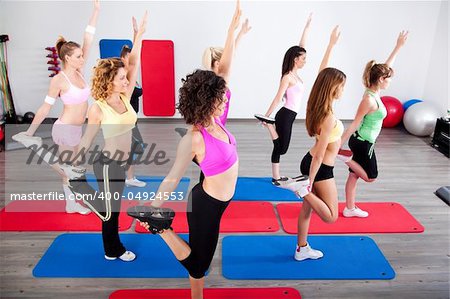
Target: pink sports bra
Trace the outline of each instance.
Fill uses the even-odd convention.
[[[225,126],[227,121],[227,117],[229,109],[231,94],[230,90],[228,89],[227,88],[226,95],[226,96],[228,100],[225,107],[224,113],[220,116],[220,120],[223,125]]]
[[[205,148],[205,156],[201,163],[199,163],[200,168],[206,177],[212,176],[223,173],[235,164],[238,159],[236,141],[233,135],[221,124],[220,120],[216,120],[216,122],[228,136],[229,142],[225,142],[212,136],[205,128],[201,128],[201,132],[204,140]]]
[[[72,84],[67,75],[62,71],[61,72],[68,82],[70,86],[68,90],[68,91],[63,94],[59,94],[61,99],[65,105],[74,105],[83,103],[87,101],[90,95],[90,89],[88,85],[81,74],[80,75],[85,83],[86,87],[82,89]]]

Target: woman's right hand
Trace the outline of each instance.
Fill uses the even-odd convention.
[[[99,11],[100,9],[100,2],[101,1],[97,0],[92,1],[94,2],[94,9],[95,11]]]
[[[402,30],[399,34],[399,37],[398,35],[396,46],[399,48],[403,47],[406,42],[406,41],[408,37],[408,33],[410,32]]]

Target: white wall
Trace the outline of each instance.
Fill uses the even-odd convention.
[[[307,86],[306,92],[298,118],[304,118],[306,102],[331,31],[335,24],[341,24],[342,35],[331,60],[331,65],[344,71],[348,77],[345,91],[341,101],[336,104],[336,113],[340,118],[349,119],[353,117],[363,91],[361,76],[365,63],[372,58],[383,62],[394,46],[399,31],[403,29],[411,30],[408,42],[399,55],[394,66],[396,74],[390,88],[385,93],[396,97],[403,101],[413,98],[421,98],[434,103],[443,110],[447,109],[448,89],[441,86],[448,81],[448,70],[442,70],[443,61],[448,62],[448,30],[440,29],[441,24],[448,24],[448,4],[441,5],[441,1],[403,1],[399,2],[381,1],[324,2],[320,1],[242,1],[244,16],[249,18],[253,29],[242,41],[236,56],[231,81],[232,99],[230,118],[250,118],[255,113],[264,113],[277,90],[283,56],[288,47],[298,43],[308,13],[313,11],[314,17],[307,47],[307,64],[300,74]],[[91,1],[62,2],[58,1],[0,1],[0,33],[10,35],[8,46],[10,79],[17,112],[36,111],[46,94],[49,81],[44,48],[53,44],[59,34],[79,42],[91,12]],[[180,79],[200,65],[203,48],[212,45],[223,45],[228,25],[234,10],[234,2],[209,1],[205,2],[103,1],[95,38],[96,45],[92,51],[88,60],[89,70],[99,56],[98,41],[103,38],[131,38],[131,15],[141,17],[146,8],[150,13],[150,19],[144,39],[169,39],[175,42],[175,62],[176,90],[180,85]],[[61,103],[52,110],[51,116],[57,116],[61,110]]]

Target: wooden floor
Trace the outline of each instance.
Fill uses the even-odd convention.
[[[378,181],[372,184],[359,184],[358,199],[363,202],[393,201],[402,204],[426,228],[423,234],[376,234],[368,236],[374,239],[396,272],[396,279],[387,281],[295,280],[246,281],[228,280],[221,275],[221,239],[212,266],[212,270],[206,280],[206,287],[257,287],[284,286],[296,288],[304,298],[449,298],[449,214],[450,208],[432,193],[438,188],[450,182],[450,160],[428,145],[430,139],[414,137],[399,129],[383,129],[376,148],[380,172]],[[0,236],[0,298],[107,298],[112,291],[119,289],[144,288],[189,288],[188,279],[37,279],[32,276],[32,270],[50,244],[59,233],[28,233],[2,232]],[[252,121],[230,120],[227,128],[236,135],[240,160],[240,176],[270,176],[270,164],[271,142],[265,129]],[[34,175],[48,188],[60,188],[56,175],[45,167],[24,166],[25,149],[0,153],[1,179],[7,184],[15,184],[26,176],[27,186],[44,185],[27,178]],[[293,137],[288,154],[281,158],[282,175],[294,176],[299,172],[299,161],[313,141],[306,133],[303,121],[297,121],[294,126]],[[173,128],[180,125],[179,121],[170,123],[162,122],[140,124],[145,140],[152,139],[173,158],[176,143],[179,139]],[[344,185],[348,171],[338,160],[335,171],[340,201],[344,199]],[[138,166],[136,174],[163,175],[167,173],[168,167]],[[198,176],[194,167],[187,171],[194,181]],[[281,230],[275,234],[284,235]],[[126,233],[133,233],[133,228]]]

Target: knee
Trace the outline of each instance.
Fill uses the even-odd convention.
[[[333,214],[327,217],[322,218],[323,221],[328,224],[331,224],[337,221],[338,217],[338,213],[333,213]]]
[[[206,272],[209,268],[209,264],[207,265],[198,260],[194,259],[192,254],[191,253],[188,257],[183,260],[179,261],[189,273],[190,276],[195,279],[200,279],[204,277]]]
[[[364,182],[371,183],[376,181],[376,178],[369,178],[367,180],[363,180],[366,181]]]

